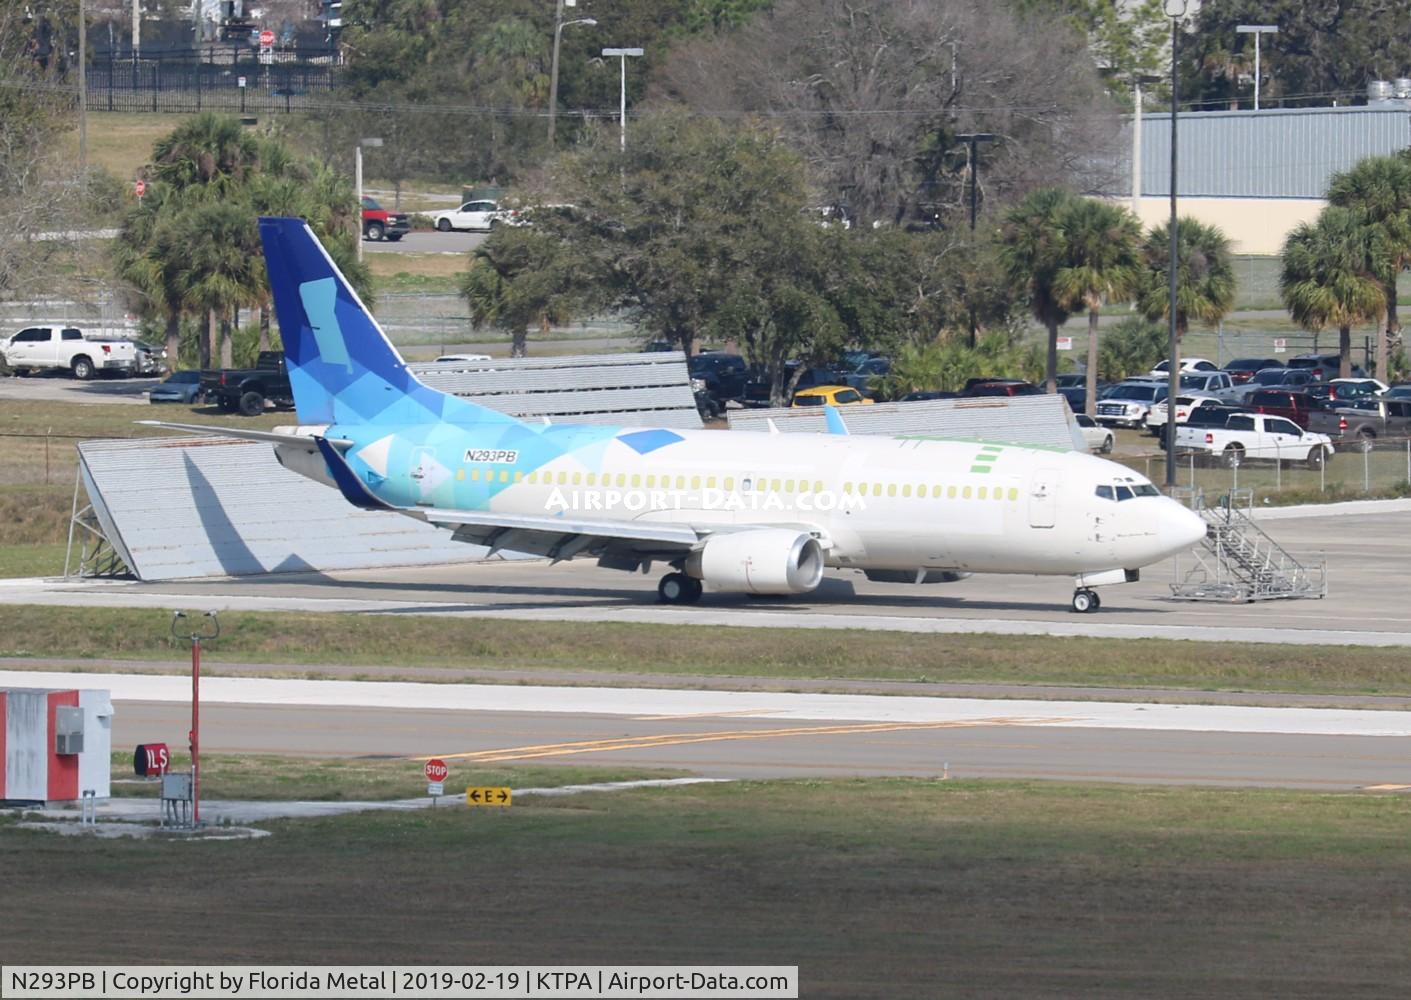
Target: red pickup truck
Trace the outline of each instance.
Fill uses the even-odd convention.
[[[399,212],[390,212],[382,208],[376,200],[365,195],[361,202],[362,231],[364,239],[375,241],[386,239],[390,241],[399,241],[410,229],[410,219],[408,214]]]

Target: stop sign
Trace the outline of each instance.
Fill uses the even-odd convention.
[[[448,767],[442,760],[433,758],[426,762],[424,768],[424,773],[428,782],[443,782],[448,775]]]
[[[145,194],[146,187],[144,179],[137,179],[134,185],[135,194],[138,198],[142,198]]]
[[[272,47],[275,40],[275,36],[273,30],[262,30],[259,35],[259,44],[263,47]]]

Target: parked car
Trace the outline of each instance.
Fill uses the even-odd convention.
[[[702,352],[687,359],[688,371],[693,380],[699,379],[708,393],[722,410],[730,400],[739,400],[743,397],[748,376],[748,368],[742,356],[721,352]]]
[[[1212,372],[1221,370],[1216,364],[1208,359],[1191,357],[1193,358],[1181,358],[1179,371],[1183,373],[1204,372]],[[1169,359],[1159,363],[1150,370],[1149,375],[1154,376],[1166,376],[1169,370]]]
[[[890,359],[885,357],[874,357],[863,362],[846,375],[844,380],[846,384],[868,395],[876,395],[873,387],[876,379],[886,376],[890,371],[892,363]]]
[[[231,369],[201,371],[201,390],[205,398],[227,412],[237,411],[250,417],[263,412],[267,401],[279,406],[293,407],[294,403],[283,351],[264,351],[259,354],[255,369]]]
[[[506,220],[507,216],[501,210],[497,202],[490,200],[476,200],[467,202],[455,209],[441,210],[426,213],[438,230],[444,232],[459,230],[490,231]]]
[[[979,381],[963,390],[960,395],[970,397],[1018,396],[1043,394],[1043,390],[1031,383],[1024,380],[1006,379],[991,379]]]
[[[1281,367],[1262,370],[1244,383],[1216,393],[1221,398],[1229,402],[1244,403],[1257,390],[1279,388],[1293,390],[1299,390],[1317,380],[1310,370]]]
[[[1361,442],[1387,436],[1403,436],[1411,434],[1411,399],[1386,399],[1373,396],[1363,396],[1346,404],[1315,412],[1310,415],[1309,430],[1327,434],[1336,442]]]
[[[960,394],[952,391],[930,390],[917,390],[909,393],[900,398],[899,402],[911,402],[958,398]]]
[[[148,392],[149,403],[172,403],[193,404],[201,398],[200,372],[196,370],[181,370],[172,373]]]
[[[803,369],[794,385],[795,391],[822,386],[836,386],[843,382],[844,373],[831,366],[817,366]],[[747,381],[741,401],[744,406],[765,407],[770,406],[771,383],[763,370],[754,370]],[[799,366],[798,361],[788,361],[785,365],[785,385],[793,377],[793,373]]]
[[[99,374],[116,374],[128,376],[157,373],[160,369],[160,356],[147,345],[125,338],[89,338],[78,328],[58,326],[36,326],[21,330],[7,340],[0,341],[0,352],[9,368],[17,374],[39,371],[67,371],[80,380],[90,379]]]
[[[1186,423],[1193,411],[1202,407],[1217,407],[1221,405],[1221,401],[1213,395],[1204,395],[1190,394],[1176,396],[1175,421],[1177,425]],[[1145,421],[1146,428],[1153,434],[1160,434],[1166,423],[1168,410],[1167,404],[1164,400],[1153,405],[1149,411]]]
[[[862,395],[857,389],[848,386],[824,385],[798,391],[794,394],[791,406],[795,408],[806,407],[820,407],[827,404],[837,406],[860,405],[870,405],[874,402]]]
[[[1099,424],[1132,427],[1139,427],[1144,424],[1152,406],[1166,398],[1167,386],[1165,382],[1149,380],[1127,380],[1109,388],[1096,404],[1096,419]]]
[[[1202,393],[1215,394],[1232,388],[1234,384],[1228,373],[1222,371],[1182,373],[1179,377],[1179,389],[1181,393],[1198,394]]]
[[[1257,372],[1268,369],[1286,367],[1281,360],[1270,358],[1243,358],[1233,360],[1225,365],[1223,370],[1228,373],[1235,384],[1242,384],[1250,380]]]
[[[1336,353],[1326,354],[1310,353],[1292,357],[1286,365],[1292,369],[1298,369],[1312,372],[1314,382],[1328,380],[1338,377],[1340,373],[1340,355]],[[1355,377],[1366,377],[1366,372],[1359,366],[1354,363],[1351,367],[1351,375]]]
[[[1223,428],[1232,414],[1254,412],[1247,408],[1221,404],[1215,405],[1204,405],[1191,410],[1184,423],[1177,424],[1177,432],[1186,427],[1197,428]],[[1167,447],[1167,435],[1163,433],[1158,436],[1159,447],[1164,451]]]
[[[1285,417],[1304,429],[1308,429],[1310,413],[1325,408],[1325,402],[1306,392],[1291,391],[1284,389],[1261,389],[1251,394],[1247,403],[1255,412]]]
[[[384,210],[374,198],[364,196],[361,201],[361,213],[363,238],[372,241],[386,240],[395,242],[400,240],[410,229],[410,218],[407,213]]]
[[[1113,431],[1099,425],[1090,417],[1084,414],[1076,414],[1075,419],[1082,433],[1085,442],[1090,450],[1104,454],[1110,454],[1115,446],[1115,436]]]
[[[1254,458],[1282,462],[1304,461],[1311,468],[1319,470],[1334,451],[1328,435],[1307,432],[1286,418],[1270,415],[1243,413],[1229,415],[1224,428],[1201,428],[1188,426],[1176,428],[1176,443],[1178,450],[1201,452],[1218,457],[1227,465],[1236,466]]]
[[[1411,384],[1406,383],[1393,385],[1382,394],[1384,398],[1393,399],[1411,399]]]

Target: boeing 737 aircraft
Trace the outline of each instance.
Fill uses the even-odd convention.
[[[849,436],[837,411],[829,411],[827,435],[532,424],[428,387],[415,378],[308,227],[298,218],[265,218],[259,227],[300,425],[294,435],[165,423],[160,426],[269,442],[284,467],[340,490],[351,505],[401,513],[450,530],[458,540],[562,560],[589,557],[605,568],[647,572],[654,562],[671,567],[658,586],[664,603],[694,603],[708,584],[714,591],[771,594],[809,593],[820,584],[825,567],[858,569],[875,581],[950,582],[976,572],[1073,576],[1073,611],[1095,611],[1101,603],[1093,587],[1135,580],[1139,569],[1188,548],[1205,535],[1204,521],[1126,467],[1085,454],[1011,444],[908,436]]]

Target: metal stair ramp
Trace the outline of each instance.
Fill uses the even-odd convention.
[[[1171,585],[1173,597],[1184,600],[1219,601],[1233,603],[1280,599],[1323,598],[1327,593],[1326,562],[1310,567],[1298,562],[1258,527],[1246,512],[1252,505],[1252,490],[1233,490],[1221,496],[1217,504],[1210,507],[1202,491],[1189,496],[1190,507],[1207,522],[1207,534],[1200,547],[1192,553],[1194,564],[1182,571],[1181,560],[1177,562],[1177,582]]]

